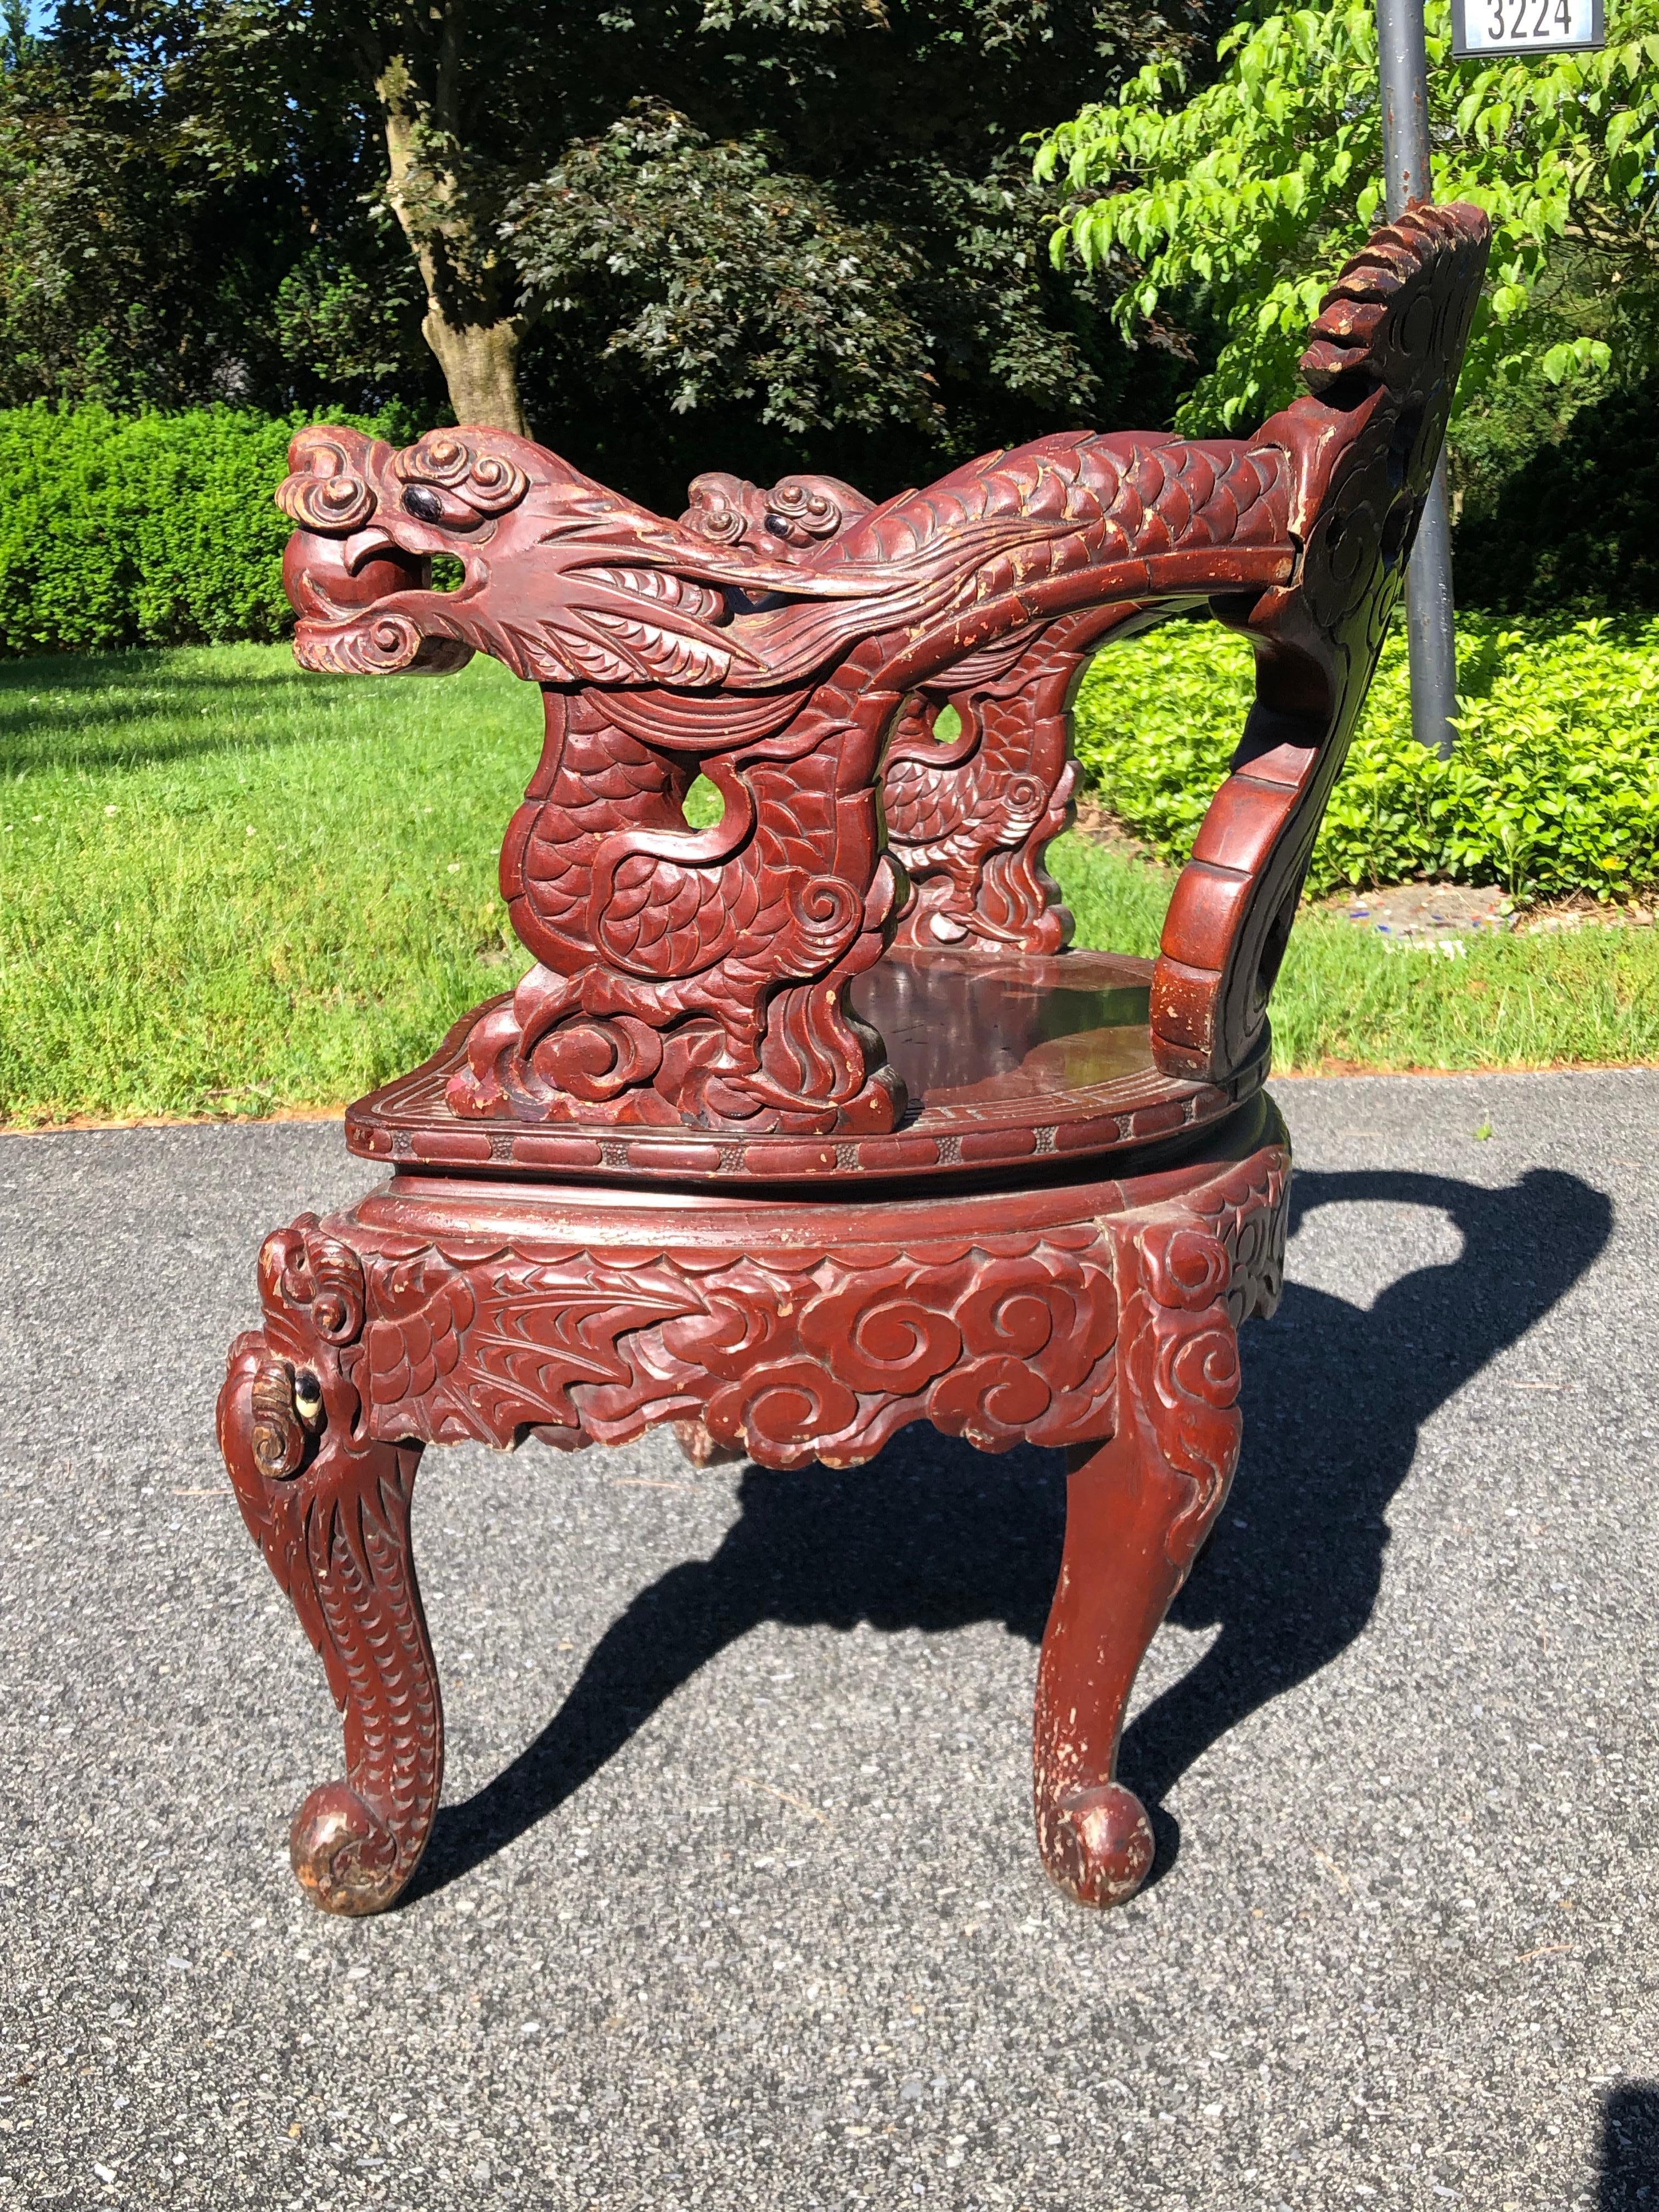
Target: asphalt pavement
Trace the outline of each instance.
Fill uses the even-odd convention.
[[[297,1893],[285,1860],[292,1809],[341,1759],[322,1670],[244,1531],[213,1448],[211,1409],[228,1339],[255,1316],[253,1258],[264,1230],[365,1188],[331,1125],[190,1127],[0,1138],[0,2205],[586,2212],[1006,2207],[1066,2212],[1659,2209],[1659,1631],[1655,1503],[1659,1457],[1659,1071],[1279,1084],[1297,1151],[1297,1216],[1282,1312],[1245,1334],[1246,1450],[1228,1512],[1146,1666],[1122,1771],[1158,1808],[1155,1880],[1127,1909],[1091,1916],[1045,1884],[1029,1830],[1029,1703],[1060,1534],[1058,1455],[984,1455],[918,1428],[857,1471],[693,1470],[665,1435],[608,1453],[433,1451],[416,1498],[416,1547],[448,1707],[449,1777],[428,1869],[401,1909],[369,1922],[329,1921]]]

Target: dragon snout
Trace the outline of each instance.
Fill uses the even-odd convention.
[[[430,563],[426,557],[401,550],[382,532],[362,532],[347,540],[319,537],[301,529],[290,536],[283,556],[283,583],[290,601],[299,617],[330,621],[360,613],[392,594],[428,587]]]
[[[276,492],[276,503],[298,526],[284,550],[283,580],[290,600],[299,616],[333,623],[370,608],[390,595],[428,586],[430,563],[423,555],[401,548],[379,516],[380,485],[392,450],[383,442],[349,428],[320,424],[298,432],[289,448],[289,474]]]
[[[377,484],[391,451],[381,442],[349,428],[320,424],[298,432],[289,448],[289,474],[276,492],[276,503],[297,525],[285,550],[283,577],[290,599],[299,615],[332,621],[362,611],[393,593],[426,586],[429,566],[423,557],[399,548],[376,514],[380,501]]]

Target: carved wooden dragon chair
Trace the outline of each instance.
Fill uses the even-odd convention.
[[[1308,392],[1246,440],[1073,433],[986,458],[877,507],[833,480],[700,478],[678,523],[644,512],[533,444],[492,430],[437,430],[403,452],[337,428],[301,433],[278,499],[295,524],[285,570],[308,669],[447,672],[482,650],[543,687],[546,747],[501,855],[501,889],[533,964],[515,992],[477,1009],[427,1064],[349,1110],[347,1143],[392,1172],[349,1212],[274,1233],[258,1262],[264,1322],[234,1346],[219,1413],[222,1444],[244,1516],[322,1656],[344,1719],[347,1776],[311,1793],[292,1832],[295,1872],[328,1910],[377,1910],[410,1881],[434,1819],[443,1759],[440,1693],[410,1553],[410,1493],[425,1443],[618,1443],[672,1421],[695,1455],[733,1449],[774,1468],[860,1462],[918,1419],[993,1451],[1027,1440],[1071,1454],[1064,1563],[1040,1662],[1034,1751],[1037,1840],[1048,1870],[1079,1899],[1105,1905],[1137,1888],[1153,1851],[1144,1808],[1115,1778],[1117,1739],[1138,1663],[1219,1510],[1239,1451],[1237,1328],[1279,1296],[1290,1160],[1283,1125],[1265,1095],[1268,1003],[1319,820],[1377,657],[1437,453],[1486,254],[1487,223],[1473,208],[1419,206],[1375,235],[1323,303],[1302,364]],[[1205,605],[1254,647],[1258,691],[1236,757],[1176,884],[1156,963],[1074,950],[1042,854],[1070,817],[1069,702],[1101,643]],[[725,803],[717,827],[690,829],[682,807],[699,771]],[[461,562],[458,589],[429,588],[436,554]]]

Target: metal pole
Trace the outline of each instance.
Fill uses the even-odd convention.
[[[1413,732],[1421,743],[1444,757],[1451,753],[1455,736],[1456,673],[1448,501],[1443,452],[1431,486],[1407,570],[1407,606]],[[1423,0],[1377,0],[1386,210],[1392,220],[1413,200],[1431,198]]]

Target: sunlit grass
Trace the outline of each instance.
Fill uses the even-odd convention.
[[[9,1120],[234,1111],[339,1103],[425,1056],[448,1023],[518,972],[495,881],[501,836],[539,750],[539,695],[483,662],[448,680],[336,681],[300,675],[286,648],[247,646],[9,665],[0,674],[0,1109]]]
[[[501,836],[539,750],[538,695],[486,661],[447,679],[325,679],[299,674],[285,647],[234,647],[6,665],[0,677],[0,1114],[14,1123],[337,1105],[423,1058],[462,1011],[514,980],[528,959],[507,931],[495,880]],[[1474,943],[1462,959],[1395,952],[1342,921],[1310,914],[1301,921],[1275,1003],[1278,1064],[1490,1067],[1572,1060],[1659,1059],[1659,933],[1603,932]],[[1079,920],[1079,942],[1153,951],[1170,878],[1072,836],[1050,857]]]

